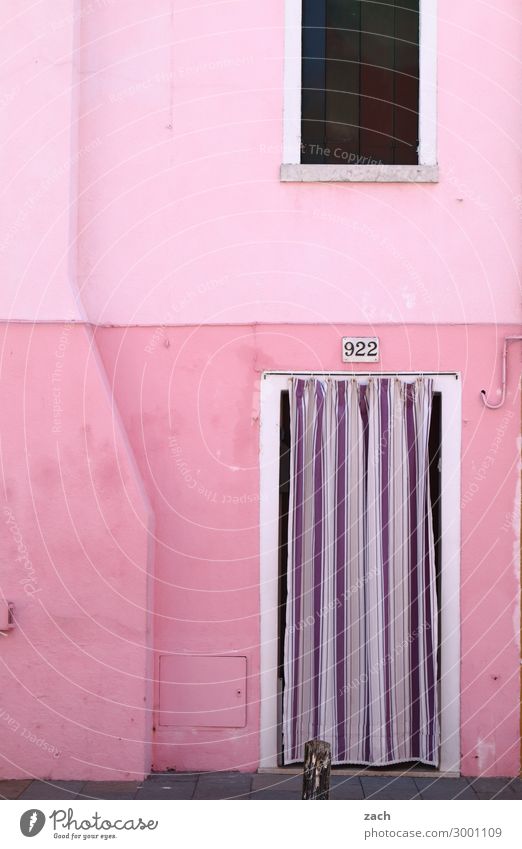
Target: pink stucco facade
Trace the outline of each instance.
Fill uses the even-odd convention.
[[[461,373],[462,386],[460,621],[461,772],[467,775],[516,775],[520,767],[520,344],[509,346],[506,404],[498,411],[485,410],[479,391],[498,399],[504,337],[520,333],[522,119],[518,105],[522,24],[516,0],[489,5],[441,0],[430,5],[438,20],[438,184],[284,184],[279,181],[283,125],[284,3],[85,0],[34,3],[12,0],[3,10],[0,110],[3,182],[0,209],[0,420],[1,448],[0,597],[15,604],[15,627],[0,639],[0,776],[120,779],[143,776],[152,768],[257,770],[260,754],[260,381],[264,370],[340,371],[342,335],[379,335],[381,345],[380,371]],[[246,719],[238,728],[159,723],[159,657],[173,654],[246,658]]]

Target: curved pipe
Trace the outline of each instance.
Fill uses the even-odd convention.
[[[498,403],[494,404],[490,403],[487,399],[487,394],[485,389],[481,390],[481,394],[484,405],[489,409],[499,409],[505,403],[506,397],[507,371],[507,351],[509,342],[516,341],[522,341],[522,336],[518,335],[519,336],[509,336],[505,338],[504,343],[502,365],[502,386],[501,397]]]

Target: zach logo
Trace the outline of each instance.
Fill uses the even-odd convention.
[[[31,837],[37,835],[42,829],[45,823],[46,818],[43,812],[37,809],[32,809],[25,812],[20,819],[20,829],[23,835],[27,837]]]

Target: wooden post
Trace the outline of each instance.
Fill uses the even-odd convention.
[[[313,740],[305,743],[305,752],[302,800],[329,800],[331,760],[331,748],[329,743],[321,740]]]

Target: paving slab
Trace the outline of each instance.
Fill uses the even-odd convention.
[[[399,800],[420,798],[419,791],[413,778],[400,776],[396,777],[390,776],[361,776],[361,782],[364,793],[364,798],[372,800]]]
[[[59,781],[51,780],[47,781],[41,780],[33,780],[20,796],[19,799],[36,800],[64,800],[77,798],[85,784],[85,781]]]
[[[105,782],[100,782],[88,781],[84,785],[81,792],[80,798],[111,799],[120,799],[125,800],[134,798],[140,786],[141,782],[113,782],[109,781]]]
[[[211,773],[201,774],[198,779],[194,796],[195,799],[245,799],[249,798],[252,782],[252,774],[248,773],[230,772],[220,772],[216,773]]]
[[[515,779],[507,782],[505,787],[502,792],[505,793],[505,798],[508,799],[509,798],[522,799],[522,781],[519,779]]]
[[[414,779],[423,800],[461,800],[465,799],[472,800],[476,800],[479,798],[466,778],[414,778]]]
[[[22,780],[0,780],[0,799],[62,799],[83,798],[106,799],[210,799],[301,800],[302,788],[302,775],[278,773],[248,774],[230,771],[215,773],[154,773],[141,782],[105,782]],[[404,776],[341,776],[332,772],[330,800],[368,799],[375,800],[426,799],[431,800],[487,799],[522,800],[522,781],[518,778],[448,778]]]
[[[333,776],[331,779],[330,800],[357,800],[364,799],[364,791],[359,777],[355,776]]]
[[[470,786],[472,786],[479,799],[501,799],[516,800],[516,789],[517,779],[495,778],[478,778],[476,779],[469,779]]]
[[[514,795],[516,799],[522,799],[522,779],[514,779],[510,784],[510,788]]]
[[[522,799],[522,779],[518,778],[504,778],[499,780],[504,782],[504,789],[501,791],[502,795],[497,798],[512,799]],[[495,779],[489,779],[489,781],[495,781]],[[484,792],[482,786],[480,792]],[[483,781],[483,779],[478,779],[479,781]]]
[[[272,790],[267,789],[263,790],[259,790],[252,793],[249,798],[254,801],[302,801],[302,792],[286,793],[280,790]]]
[[[149,782],[170,780],[183,781],[183,780],[192,781],[196,780],[203,775],[212,775],[213,773],[194,771],[188,772],[169,771],[167,772],[155,772],[148,775],[145,780]]]
[[[32,779],[22,780],[12,779],[14,780],[0,780],[0,799],[10,800],[19,798],[21,794],[31,783]]]
[[[303,780],[301,775],[268,774],[264,773],[254,775],[252,783],[251,799],[256,800],[300,800],[302,793],[302,786]]]
[[[135,799],[164,800],[172,799],[175,800],[188,800],[193,798],[195,793],[197,782],[197,776],[188,774],[186,776],[176,775],[154,776],[145,780],[138,789]]]

